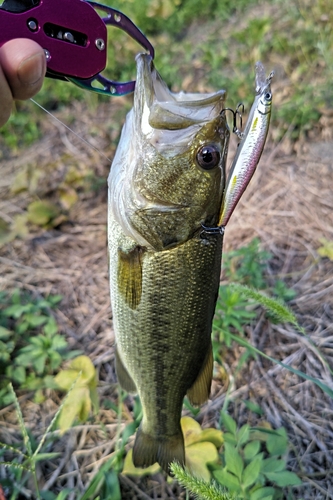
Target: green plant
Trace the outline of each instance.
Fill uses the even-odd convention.
[[[32,476],[34,484],[36,497],[39,500],[41,499],[38,483],[36,467],[37,462],[57,457],[59,453],[43,453],[42,449],[46,441],[47,436],[56,421],[59,412],[56,413],[38,445],[34,441],[30,436],[24,423],[22,413],[15,393],[12,384],[9,384],[9,392],[14,403],[21,433],[23,438],[22,448],[10,446],[4,443],[0,443],[2,457],[6,454],[11,455],[11,460],[2,462],[2,464],[10,470],[11,474],[9,478],[9,482],[5,479],[1,479],[0,482],[4,487],[10,486],[12,500],[17,498],[28,479]],[[67,495],[58,496],[57,500],[64,500]]]
[[[238,283],[233,283],[229,285],[233,290],[237,290],[243,297],[252,300],[265,309],[277,322],[284,323],[290,322],[302,335],[306,336],[308,341],[330,373],[333,374],[333,371],[326,359],[312,341],[306,334],[304,330],[299,324],[293,312],[285,305],[281,299],[269,297],[265,294]],[[290,366],[266,354],[252,345],[246,340],[238,335],[229,332],[229,336],[241,346],[246,348],[246,351],[243,356],[243,359],[250,355],[259,355],[279,365],[302,378],[312,382],[333,399],[333,391],[329,386],[318,379],[310,376],[305,373]]]
[[[25,498],[35,498],[38,500],[65,500],[73,490],[71,489],[63,489],[58,495],[50,491],[41,490],[38,482],[37,471],[37,463],[46,460],[50,460],[59,456],[59,453],[45,452],[41,451],[48,445],[48,438],[51,431],[56,423],[72,393],[76,388],[76,384],[80,378],[80,373],[72,385],[55,415],[38,443],[27,429],[24,422],[20,406],[12,385],[9,383],[9,390],[11,398],[14,403],[21,433],[23,441],[12,446],[0,442],[0,457],[2,458],[1,465],[7,468],[9,472],[0,478],[0,484],[10,495],[10,500],[17,500],[22,497],[21,494],[24,493]],[[78,500],[90,500],[100,498],[112,498],[112,500],[121,500],[118,476],[114,469],[115,464],[119,461],[119,451],[115,451],[111,459],[106,462],[92,479],[85,492],[81,494],[76,490]],[[33,483],[33,491],[30,483],[29,488],[25,487],[32,477]],[[128,439],[129,435],[128,432],[124,439]],[[96,496],[100,493],[100,497]],[[123,455],[123,448],[121,452]]]
[[[58,295],[50,296],[46,298],[34,298],[29,294],[17,290],[11,295],[3,293],[0,296],[0,372],[1,377],[0,388],[0,400],[2,405],[6,405],[11,401],[11,397],[7,390],[8,382],[12,382],[17,387],[21,389],[37,390],[47,387],[55,387],[52,375],[60,366],[64,359],[68,359],[77,355],[80,351],[69,351],[66,339],[58,333],[58,327],[52,312],[62,298]],[[42,397],[37,391],[36,397]]]
[[[209,483],[201,479],[199,479],[190,474],[186,469],[184,470],[177,462],[173,462],[170,467],[172,473],[179,483],[184,487],[190,492],[196,495],[197,500],[231,500],[235,499],[235,495],[227,491],[214,482]]]
[[[267,287],[267,281],[265,277],[265,271],[267,266],[268,260],[272,257],[271,253],[260,248],[260,242],[259,238],[254,238],[249,244],[238,249],[229,252],[223,255],[223,267],[226,278],[230,281],[241,283],[257,289],[262,289]]]
[[[218,482],[245,500],[257,500],[268,497],[275,500],[283,497],[283,487],[292,486],[298,486],[303,483],[298,476],[293,472],[286,470],[286,457],[288,449],[288,440],[286,430],[282,428],[275,430],[264,427],[251,428],[247,423],[238,430],[235,420],[223,411],[221,417],[225,431],[224,436],[225,442],[223,451],[221,455],[222,467],[214,470],[213,475]]]
[[[212,474],[217,484],[213,482],[209,483],[194,477],[187,471],[183,471],[181,467],[174,463],[171,469],[177,480],[184,486],[204,500],[221,500],[233,498],[245,500],[277,500],[285,497],[285,488],[303,485],[301,479],[293,472],[286,470],[286,459],[288,451],[288,440],[286,431],[283,427],[274,431],[268,426],[251,428],[247,423],[238,430],[235,420],[226,413],[221,411],[221,416],[224,428],[224,443],[220,457],[220,463],[211,465]]]
[[[296,292],[288,287],[283,280],[279,279],[274,282],[273,286],[269,285],[266,269],[269,261],[272,257],[271,253],[260,248],[260,240],[256,237],[247,245],[233,251],[228,252],[223,255],[223,268],[225,276],[234,285],[220,285],[219,294],[216,307],[216,311],[213,322],[213,339],[214,357],[218,360],[218,352],[222,341],[226,347],[230,347],[231,343],[231,334],[235,332],[242,335],[245,326],[250,324],[257,316],[257,312],[258,298],[263,296],[254,294],[250,295],[245,293],[246,286],[252,288],[253,292],[257,289],[265,289],[270,290],[273,296],[284,301],[292,300],[295,296]],[[267,314],[270,320],[275,321],[276,318],[270,310]],[[243,285],[237,288],[236,284]]]
[[[229,334],[232,329],[242,333],[244,326],[248,324],[257,316],[256,312],[249,307],[249,300],[242,297],[239,291],[233,289],[225,285],[221,285],[219,291],[219,295],[216,308],[216,311],[213,322],[213,330],[218,332],[218,343],[224,342],[227,347],[230,347],[231,339]]]

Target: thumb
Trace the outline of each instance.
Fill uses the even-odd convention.
[[[0,64],[11,90],[13,98],[22,100],[30,98],[38,92],[42,85],[46,70],[46,59],[43,49],[34,41],[26,39],[16,39],[8,42],[1,47],[0,52]]]

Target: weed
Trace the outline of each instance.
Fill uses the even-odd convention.
[[[294,473],[286,470],[286,457],[288,449],[288,440],[286,430],[282,428],[275,430],[264,427],[251,428],[247,423],[238,430],[235,420],[223,411],[221,417],[225,429],[224,438],[225,442],[223,451],[221,455],[222,467],[214,470],[213,475],[218,482],[232,492],[238,494],[240,498],[255,500],[269,496],[274,499],[283,498],[283,491],[281,487],[301,485],[302,483],[298,476]]]
[[[219,290],[219,296],[217,304],[215,316],[213,322],[213,330],[219,332],[218,340],[221,344],[223,341],[228,348],[231,344],[231,340],[229,332],[235,330],[242,334],[245,325],[249,324],[258,314],[253,310],[249,309],[249,303],[248,299],[243,298],[237,290],[233,290],[228,286],[222,285]]]
[[[245,326],[250,324],[257,316],[257,305],[263,301],[264,296],[260,293],[256,295],[255,289],[264,289],[270,291],[278,300],[287,301],[295,298],[296,292],[288,287],[282,280],[277,280],[270,288],[266,271],[269,259],[273,256],[268,252],[260,248],[260,240],[256,237],[248,245],[224,254],[223,259],[224,274],[233,285],[220,285],[219,294],[213,324],[213,338],[214,358],[218,360],[218,353],[221,342],[228,348],[231,344],[231,334],[236,331],[240,336],[244,331]],[[275,321],[276,317],[271,309],[266,313],[270,320]],[[277,307],[278,301],[269,304]],[[279,315],[278,321],[282,319]],[[245,292],[250,289],[250,293]]]
[[[47,387],[55,387],[52,375],[60,366],[64,359],[68,359],[77,355],[79,351],[69,351],[66,339],[58,333],[58,328],[52,311],[61,300],[61,296],[57,295],[36,299],[27,294],[16,290],[11,296],[4,293],[0,294],[0,372],[1,376],[0,389],[0,395],[1,405],[5,405],[12,401],[7,389],[8,382],[12,382],[19,389],[38,390]],[[36,392],[36,398],[41,397],[41,392]]]
[[[230,281],[241,283],[257,289],[262,289],[267,287],[267,283],[265,277],[265,271],[268,261],[272,256],[268,251],[260,249],[260,242],[259,238],[254,238],[249,244],[238,249],[224,254],[223,259],[223,267],[226,278]]]
[[[52,428],[58,416],[59,411],[56,413],[39,444],[35,448],[24,423],[22,413],[15,393],[12,384],[9,384],[9,391],[11,398],[15,405],[16,412],[18,419],[23,441],[21,448],[9,446],[4,443],[0,443],[1,449],[1,454],[9,453],[15,456],[10,462],[3,462],[3,465],[9,468],[12,474],[11,480],[12,499],[17,498],[28,479],[32,476],[34,483],[37,500],[41,500],[38,484],[36,468],[36,463],[42,460],[49,460],[58,456],[58,453],[42,453],[41,450],[45,443],[47,435]],[[6,487],[6,481],[1,480],[1,484]]]
[[[286,459],[288,451],[288,440],[286,431],[283,427],[276,430],[271,429],[267,426],[251,428],[247,423],[238,429],[235,421],[228,414],[223,412],[222,419],[225,431],[223,435],[224,443],[220,457],[220,463],[211,465],[212,474],[218,485],[205,482],[182,470],[175,462],[171,468],[175,476],[184,486],[204,500],[218,500],[234,498],[245,500],[254,500],[267,499],[276,500],[285,498],[285,490],[283,489],[302,485],[300,478],[293,472],[286,470]]]

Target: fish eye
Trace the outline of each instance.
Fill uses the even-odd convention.
[[[207,170],[211,170],[219,164],[221,156],[219,149],[214,145],[206,145],[201,147],[197,153],[196,158],[198,164],[202,169]]]
[[[265,95],[265,99],[268,101],[270,101],[272,98],[272,94],[269,92],[268,91]]]

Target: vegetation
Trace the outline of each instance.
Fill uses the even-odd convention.
[[[10,382],[20,389],[37,391],[35,397],[38,401],[42,396],[41,389],[54,386],[52,375],[58,370],[63,361],[77,355],[79,351],[70,351],[67,341],[64,336],[58,333],[58,327],[51,311],[61,302],[61,296],[58,295],[35,299],[27,294],[16,290],[11,295],[4,293],[0,293],[0,407],[8,404],[11,400],[11,393],[8,393],[8,383]]]
[[[325,442],[320,442],[320,426],[331,414],[328,408],[316,409],[320,401],[332,401],[330,353],[330,305],[321,310],[324,293],[315,289],[319,301],[311,308],[308,297],[301,327],[297,322],[295,313],[300,287],[297,279],[279,268],[293,231],[282,228],[285,234],[278,258],[270,245],[255,238],[223,255],[224,280],[221,285],[212,334],[215,365],[214,379],[222,395],[209,415],[185,402],[182,426],[192,437],[185,442],[189,471],[173,466],[174,477],[191,492],[203,499],[237,498],[253,500],[300,497],[313,487],[319,495],[329,495],[319,480],[333,475],[325,459]],[[90,345],[99,343],[105,324],[89,328],[74,342],[56,322],[58,310],[68,312],[74,307],[56,293],[42,297],[35,283],[16,276],[10,283],[11,292],[0,292],[0,410],[11,426],[8,434],[0,429],[1,490],[12,500],[35,496],[44,500],[120,499],[133,477],[143,490],[149,484],[151,491],[159,481],[165,494],[166,483],[157,465],[144,471],[135,469],[131,460],[132,439],[142,417],[140,401],[116,390],[112,368],[105,369],[104,354]],[[156,49],[156,67],[173,90],[208,91],[226,87],[228,94],[227,106],[234,107],[241,100],[248,111],[253,99],[253,66],[258,58],[277,73],[273,81],[274,102],[271,138],[276,146],[284,137],[296,149],[304,138],[319,137],[332,113],[333,97],[329,84],[332,74],[332,42],[333,2],[298,0],[294,2],[238,0],[232,1],[168,0],[104,1],[130,16],[149,37]],[[106,211],[104,190],[105,176],[95,159],[77,158],[64,153],[48,157],[49,168],[32,161],[20,168],[10,186],[11,194],[19,202],[8,214],[0,213],[0,245],[7,258],[30,238],[56,238],[60,233],[71,250],[68,227],[74,225],[73,240],[79,241],[84,269],[86,252],[95,253],[95,224],[102,226],[100,239],[105,243],[105,216],[94,219],[95,201]],[[88,93],[68,83],[48,79],[36,100],[74,128],[78,108],[93,117],[106,104],[114,109],[110,125],[103,115],[85,129],[93,142],[103,133],[112,154],[125,111],[130,107],[130,98],[121,102]],[[26,146],[34,144],[50,131],[42,112],[30,102],[20,103],[8,124],[0,130],[1,158],[24,156]],[[242,375],[245,380],[255,367],[264,381],[268,370],[278,386],[297,387],[291,394],[306,398],[317,417],[309,421],[289,404],[292,398],[286,397],[279,406],[259,404],[250,392],[232,397],[233,384]],[[135,75],[134,55],[139,47],[116,28],[110,30],[107,76],[120,80],[131,78]],[[332,235],[326,233],[325,238],[318,238],[315,257],[302,260],[309,237],[298,253],[297,270],[306,275],[318,263],[322,270],[332,257]],[[27,397],[46,415],[39,426],[32,425],[25,414]],[[87,328],[83,318],[107,317],[106,309],[79,313],[69,328]],[[288,323],[292,326],[274,351],[274,337]],[[64,472],[61,464],[68,456],[76,460],[76,470]],[[304,446],[311,465],[305,467],[295,445]],[[68,446],[74,439],[77,449],[86,438],[88,445],[76,456]],[[97,303],[101,288],[94,268],[95,291],[92,300]],[[265,339],[255,344],[253,337],[258,324]],[[95,469],[84,461],[86,456],[94,449]],[[313,328],[310,317],[318,312],[317,327]],[[292,426],[286,424],[288,411],[296,421]],[[19,423],[20,436],[14,423],[13,407]],[[88,220],[92,238],[83,231]],[[265,419],[284,422],[272,427]],[[316,177],[326,183],[325,175],[317,173]],[[330,276],[322,274],[320,280],[329,282]],[[305,195],[316,190],[311,183]],[[293,430],[299,423],[301,431],[294,435]],[[55,404],[50,411],[46,407],[51,400]],[[77,291],[79,303],[85,292]],[[304,211],[308,202],[307,198],[301,202]],[[299,350],[297,362],[292,349]],[[150,483],[147,474],[158,479]]]

